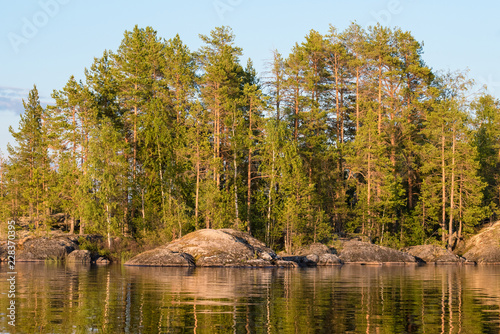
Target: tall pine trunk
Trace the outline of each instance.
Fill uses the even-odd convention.
[[[371,238],[372,223],[371,214],[371,185],[372,181],[371,172],[371,162],[372,164],[371,155],[371,150],[372,146],[371,137],[371,128],[369,128],[369,136],[368,141],[369,139],[368,153],[368,157],[367,162],[368,166],[367,177],[367,213],[368,219],[367,217],[368,227],[369,231],[368,232],[369,237]]]
[[[232,132],[234,143],[234,154],[233,158],[234,174],[234,200],[235,212],[236,228],[240,227],[239,226],[239,217],[238,198],[237,177],[238,173],[237,164],[237,150],[235,134],[236,118],[235,111],[233,114],[233,119]]]
[[[108,247],[111,248],[111,216],[110,212],[109,205],[107,202],[105,207],[106,209],[106,213],[107,231],[107,237]]]
[[[166,223],[165,202],[165,194],[164,187],[163,174],[162,157],[158,135],[156,136],[157,146],[158,158],[160,182],[161,195],[161,199],[162,219],[162,224]]]
[[[442,162],[441,166],[442,172],[442,217],[441,221],[442,237],[442,242],[445,242],[446,224],[445,226],[446,212],[446,188],[445,165],[445,139],[444,124],[442,125],[441,144],[441,154]]]
[[[271,216],[272,196],[272,192],[274,185],[274,176],[275,152],[273,148],[272,159],[272,164],[271,168],[272,168],[270,185],[268,199],[268,211],[267,218],[266,239],[266,244],[269,248],[271,246],[270,244],[270,240],[271,220]]]
[[[455,124],[453,127],[452,133],[453,137],[452,148],[452,167],[451,178],[450,201],[450,215],[449,219],[448,238],[448,249],[451,250],[453,245],[452,246],[453,222],[454,199],[455,185],[455,145],[456,147]]]
[[[250,147],[248,155],[248,163],[247,184],[247,220],[248,224],[247,227],[247,231],[250,235],[252,234],[251,217],[251,176],[252,156],[252,150]]]
[[[196,149],[196,179],[195,200],[195,228],[198,229],[199,227],[199,197],[200,177],[200,159],[199,144],[197,140]],[[198,134],[198,130],[197,128],[197,132]]]
[[[378,135],[381,136],[382,120],[382,63],[381,56],[379,56],[379,61],[378,86]]]
[[[250,139],[249,144],[248,163],[247,178],[247,220],[248,224],[247,227],[247,231],[250,235],[252,234],[251,217],[251,185],[252,177],[251,179],[252,157],[252,120],[252,102],[250,99],[249,114],[249,135]]]
[[[298,127],[299,101],[299,90],[298,85],[297,88],[295,90],[295,99],[294,118],[294,138],[296,142],[298,139]]]
[[[462,237],[463,221],[462,222],[463,212],[462,213],[463,207],[462,195],[463,187],[463,175],[460,176],[459,187],[459,227],[457,235],[459,241],[460,241]]]
[[[335,55],[334,58],[335,85],[336,103],[336,123],[337,141],[341,143],[341,128],[342,126],[341,121],[340,108],[339,87],[339,82],[338,65],[339,67],[338,60],[338,55]]]
[[[357,66],[356,69],[356,134],[358,134],[359,130],[359,121],[360,117],[359,102],[359,66]]]
[[[220,106],[219,97],[216,92],[215,99],[215,109],[214,118],[215,116],[214,123],[214,159],[218,160],[220,157]],[[219,167],[216,163],[214,169],[214,179],[217,186],[217,190],[220,190],[220,180]],[[217,83],[215,89],[218,90],[220,85]]]

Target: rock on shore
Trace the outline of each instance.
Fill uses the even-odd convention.
[[[339,258],[345,263],[373,264],[390,263],[415,263],[420,262],[415,257],[407,253],[386,247],[375,245],[370,243],[353,240],[343,242],[343,246]]]
[[[404,251],[422,260],[426,263],[442,264],[446,264],[459,263],[465,262],[465,259],[458,256],[449,250],[439,246],[435,245],[420,245],[409,247],[404,249]]]
[[[90,251],[86,250],[74,250],[66,256],[66,260],[65,258],[66,263],[74,263],[89,264],[93,262],[93,257]]]
[[[469,239],[466,243],[466,253],[462,256],[469,261],[473,261],[477,263],[481,263],[500,264],[500,221],[494,224],[493,226],[484,228],[476,235]]]
[[[418,259],[411,255],[397,250],[368,243],[353,240],[344,242],[340,256],[336,255],[336,250],[317,243],[298,250],[295,255],[284,255],[280,257],[263,243],[246,233],[230,229],[214,230],[210,228],[193,232],[164,246],[142,253],[129,260],[125,265],[138,266],[189,266],[212,267],[293,267],[340,265],[344,263],[378,264],[385,263],[419,263]]]
[[[56,261],[64,261],[68,263],[79,263],[88,264],[92,263],[101,264],[106,264],[110,263],[109,259],[92,253],[87,250],[80,250],[78,240],[82,236],[63,234],[58,234],[51,237],[36,237],[32,235],[16,241],[16,254],[15,256],[16,262],[33,262]],[[7,241],[0,241],[0,262],[7,261]],[[86,235],[87,239],[96,237],[92,235]]]
[[[7,262],[8,260],[8,242],[6,241],[0,241],[0,262]]]
[[[66,256],[78,248],[77,236],[60,236],[59,237],[49,238],[44,237],[34,238],[28,238],[19,242],[17,246],[18,248],[16,252],[16,261],[21,262],[43,261],[48,260],[64,260]]]
[[[181,238],[166,245],[140,254],[127,261],[125,265],[157,266],[188,265],[194,265],[202,267],[218,267],[222,266],[231,267],[259,267],[276,266],[275,260],[279,260],[277,255],[263,243],[246,233],[230,229],[222,229],[218,230],[208,229],[203,229],[188,234]]]
[[[284,255],[282,260],[292,261],[303,267],[305,266],[309,267],[318,266],[335,266],[342,265],[343,261],[335,254],[336,252],[335,250],[330,248],[323,244],[319,243],[314,243],[306,247],[300,249],[295,253],[298,255]]]
[[[365,264],[400,263],[460,263],[464,262],[477,263],[493,263],[500,264],[500,221],[486,228],[466,242],[466,251],[462,258],[443,248],[432,245],[412,246],[401,251],[355,240],[343,241],[337,251],[322,244],[316,243],[300,249],[292,255],[279,256],[263,243],[246,233],[230,229],[215,230],[211,229],[198,230],[168,244],[140,254],[129,260],[125,265],[138,266],[224,267],[285,267],[328,266],[352,263]],[[18,241],[16,247],[16,261],[21,262],[60,260],[70,263],[91,263],[108,264],[109,260],[84,250],[79,250],[78,235],[59,234],[50,238],[29,236]],[[7,241],[0,241],[0,261],[7,261]]]
[[[160,247],[158,248],[141,253],[131,259],[125,263],[125,265],[136,266],[156,266],[160,267],[164,266],[183,267],[194,267],[194,258],[189,254],[181,252],[174,252],[164,247]]]

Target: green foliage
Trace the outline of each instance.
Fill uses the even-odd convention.
[[[82,250],[87,250],[92,253],[97,254],[98,254],[100,250],[97,243],[98,242],[92,241],[84,237],[79,237],[78,239],[79,249]]]
[[[52,187],[55,181],[54,174],[50,167],[49,146],[49,139],[50,135],[46,110],[41,107],[36,86],[29,93],[28,100],[23,102],[25,113],[21,115],[18,133],[10,126],[9,131],[18,145],[14,147],[8,144],[9,162],[3,165],[7,168],[2,178],[2,183],[9,188],[9,196],[12,201],[11,212],[14,217],[26,214],[31,222],[38,228],[39,223],[50,214],[50,207],[54,204],[50,202]]]
[[[114,253],[116,237],[137,239],[146,247],[164,243],[201,228],[232,228],[249,232],[272,247],[290,252],[302,245],[317,242],[332,243],[336,235],[354,234],[381,244],[399,246],[433,242],[445,243],[452,232],[464,237],[486,219],[497,219],[500,208],[499,102],[486,94],[469,103],[470,81],[464,73],[435,75],[424,63],[422,45],[408,32],[378,25],[365,30],[354,23],[341,33],[333,25],[325,36],[313,30],[284,57],[275,51],[269,75],[261,82],[250,59],[245,68],[239,62],[244,50],[235,45],[235,37],[230,27],[218,27],[207,35],[200,35],[203,45],[193,53],[177,36],[164,41],[151,26],[126,31],[117,51],[104,51],[85,72],[85,80],[78,82],[72,76],[61,90],[52,93],[56,104],[41,108],[36,87],[29,93],[18,131],[10,130],[18,146],[9,146],[9,157],[0,157],[0,219],[27,217],[34,229],[54,213],[65,213],[73,230],[79,221],[80,232],[106,235],[106,247],[117,259],[134,253]]]

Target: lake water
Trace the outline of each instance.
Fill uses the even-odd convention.
[[[341,267],[298,269],[163,268],[129,267],[114,265],[103,267],[72,266],[61,264],[18,264],[16,287],[16,327],[9,326],[7,315],[8,299],[7,265],[0,265],[0,332],[5,333],[500,333],[500,266],[375,266],[345,265]]]

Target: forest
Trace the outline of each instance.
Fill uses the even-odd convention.
[[[423,45],[408,32],[378,25],[365,29],[354,23],[341,32],[331,25],[326,35],[313,30],[285,56],[276,51],[262,57],[269,59],[265,73],[257,74],[251,60],[241,65],[242,49],[234,44],[235,37],[230,27],[217,27],[207,35],[199,35],[204,45],[194,52],[178,36],[165,40],[151,27],[126,30],[118,50],[106,50],[85,69],[82,81],[71,76],[64,87],[53,92],[54,103],[43,108],[35,85],[25,101],[18,129],[9,128],[15,142],[8,146],[7,156],[0,156],[0,220],[25,219],[33,230],[52,225],[55,214],[63,214],[71,233],[97,233],[106,237],[110,246],[114,236],[166,242],[200,228],[232,228],[248,232],[273,248],[289,252],[311,242],[327,243],[339,237],[358,236],[379,244],[400,247],[407,245],[435,243],[452,248],[481,224],[498,219],[500,200],[500,102],[494,97],[476,88],[466,71],[436,72],[423,61]]]

